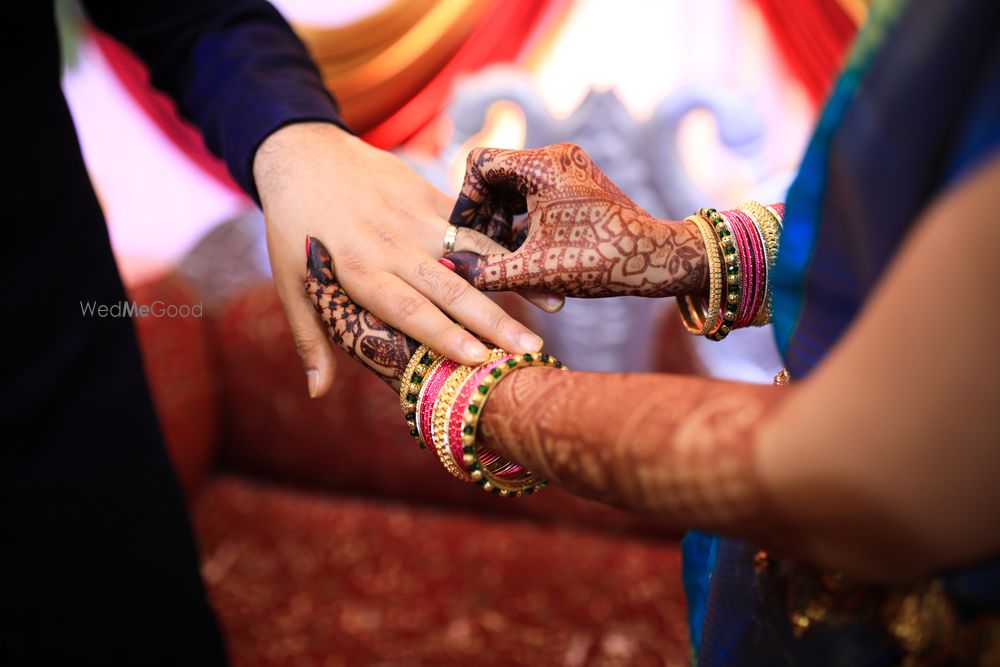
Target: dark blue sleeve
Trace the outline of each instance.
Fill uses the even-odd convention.
[[[83,0],[88,13],[97,26],[133,50],[148,67],[153,85],[174,98],[181,114],[201,130],[209,149],[225,161],[238,183],[253,199],[258,200],[252,173],[253,154],[267,136],[288,123],[308,121],[327,121],[348,129],[340,117],[336,102],[326,89],[302,42],[272,5],[263,0]]]

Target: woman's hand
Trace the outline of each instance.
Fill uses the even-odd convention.
[[[319,397],[329,389],[333,380],[334,360],[323,330],[302,291],[301,242],[309,234],[326,242],[341,285],[374,317],[405,332],[456,361],[472,364],[485,360],[487,348],[469,332],[475,332],[505,348],[522,353],[540,349],[541,339],[439,262],[450,200],[392,154],[374,148],[329,123],[303,123],[286,126],[268,137],[254,156],[254,175],[266,219],[268,247],[275,282],[306,369],[310,395]],[[490,240],[467,232],[467,241],[502,251]]]
[[[402,374],[409,360],[420,344],[354,303],[341,286],[333,272],[333,265],[329,251],[319,240],[307,236],[307,266],[305,290],[321,320],[327,337],[397,391]]]
[[[447,256],[458,272],[481,290],[544,291],[571,297],[642,296],[671,296],[703,291],[706,279],[705,247],[694,223],[657,220],[630,199],[575,144],[560,144],[533,150],[474,149],[469,155],[463,187],[450,219],[451,223],[483,233],[514,253],[481,254],[459,237],[455,252]],[[514,224],[514,216],[527,212],[526,224]]]

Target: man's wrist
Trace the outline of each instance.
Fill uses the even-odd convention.
[[[322,121],[291,122],[279,128],[267,136],[258,147],[253,158],[253,180],[263,204],[268,192],[273,192],[297,170],[303,168],[311,168],[315,160],[341,152],[355,142],[361,141],[335,123]]]

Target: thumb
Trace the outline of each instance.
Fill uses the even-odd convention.
[[[306,376],[308,393],[311,398],[323,397],[332,386],[335,375],[336,365],[334,354],[323,327],[319,320],[316,312],[308,297],[302,296],[300,291],[296,290],[295,296],[285,303],[286,314],[290,324],[296,349],[302,361]]]

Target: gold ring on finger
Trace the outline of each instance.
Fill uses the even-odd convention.
[[[444,254],[454,252],[456,240],[457,239],[458,227],[454,225],[449,225],[445,233],[443,243]]]

